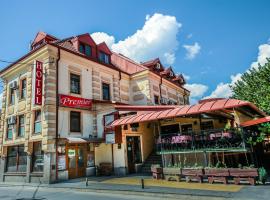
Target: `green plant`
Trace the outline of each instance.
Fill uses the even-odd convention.
[[[218,168],[226,168],[226,164],[225,164],[220,161],[218,161],[215,167]]]
[[[264,167],[260,167],[262,168],[259,168],[258,173],[259,171],[259,179],[264,185],[266,180],[267,180],[268,174]]]

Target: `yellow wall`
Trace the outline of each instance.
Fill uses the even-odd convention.
[[[102,143],[97,147],[95,147],[95,165],[98,165],[103,162],[108,162],[112,163],[112,148],[111,144],[108,144]]]

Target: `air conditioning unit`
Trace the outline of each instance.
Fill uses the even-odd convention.
[[[160,69],[161,68],[160,63],[157,63],[156,65],[156,69]]]
[[[165,98],[163,96],[160,100],[161,104],[167,104],[168,102],[169,101]]]
[[[10,89],[17,89],[18,83],[17,85],[17,81],[14,81],[9,84]]]
[[[8,124],[11,125],[16,123],[16,116],[12,116],[8,118]]]

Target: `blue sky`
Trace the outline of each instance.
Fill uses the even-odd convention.
[[[11,1],[0,1],[0,60],[13,61],[28,52],[29,43],[40,30],[62,38],[88,32],[92,33],[99,32],[107,33],[97,37],[112,43],[113,50],[125,53],[137,60],[160,56],[164,64],[173,66],[175,72],[184,73],[188,78],[188,87],[193,93],[193,100],[210,95],[214,97],[219,96],[228,96],[228,84],[233,81],[231,76],[239,77],[239,73],[245,72],[255,62],[263,60],[265,56],[270,55],[270,47],[269,43],[270,33],[269,21],[270,17],[270,1],[264,0],[257,1],[245,0],[210,0],[198,1],[194,0],[156,1],[107,1],[103,0],[95,1],[83,1],[79,0],[73,1],[49,1]],[[151,37],[156,38],[147,46],[139,40],[150,41]],[[6,63],[0,63],[0,68],[6,67]],[[153,29],[153,34],[149,29]],[[222,86],[217,89],[217,85]]]

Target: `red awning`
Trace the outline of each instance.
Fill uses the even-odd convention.
[[[257,119],[247,121],[241,124],[242,127],[245,127],[257,125],[262,123],[269,122],[270,120],[270,116],[266,116],[268,117],[265,117]]]
[[[141,122],[152,121],[160,119],[173,118],[173,117],[184,116],[215,111],[234,108],[239,107],[247,106],[258,113],[259,115],[264,116],[266,115],[253,104],[249,102],[233,99],[215,99],[213,100],[202,101],[198,104],[192,105],[185,105],[181,106],[169,107],[165,110],[157,107],[159,106],[140,106],[142,107],[148,111],[152,109],[153,111],[154,107],[158,108],[155,111],[147,112],[141,112],[134,115],[127,116],[114,121],[111,125],[112,126],[118,126],[126,124],[137,123]],[[139,106],[133,106],[139,110],[141,110]],[[128,109],[132,108],[131,107],[130,105]]]

